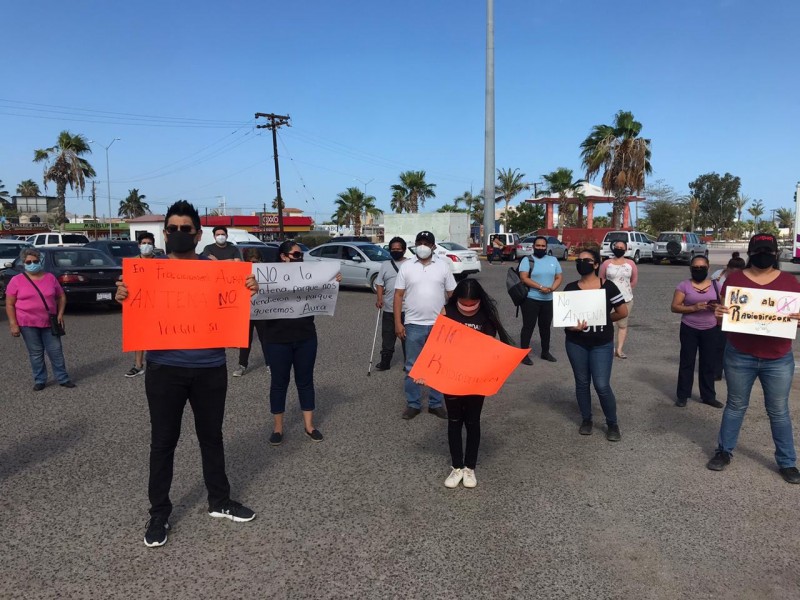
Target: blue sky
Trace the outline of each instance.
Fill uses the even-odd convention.
[[[52,145],[63,128],[106,144],[119,137],[109,152],[113,209],[136,186],[157,213],[181,197],[210,210],[224,194],[228,206],[250,212],[275,198],[270,132],[254,129],[254,112],[290,114],[292,127],[280,130],[281,181],[286,205],[300,207],[321,222],[331,216],[335,196],[350,186],[366,187],[381,209],[389,210],[390,187],[403,169],[425,170],[438,195],[425,206],[433,210],[471,188],[479,193],[483,182],[485,7],[484,0],[407,0],[402,3],[355,0],[177,2],[146,0],[124,2],[9,2],[4,8],[3,59],[0,63],[0,179],[13,194],[21,179],[42,180],[42,166],[32,163],[33,149]],[[495,0],[497,168],[520,168],[530,183],[561,165],[580,174],[579,145],[594,124],[609,123],[618,109],[630,110],[644,125],[643,135],[651,139],[654,176],[686,194],[690,180],[710,171],[741,176],[743,193],[763,200],[768,209],[791,206],[795,183],[800,179],[797,143],[800,138],[800,86],[796,66],[800,4],[794,0],[684,0],[643,2],[624,0]],[[105,149],[97,145],[89,159],[98,173],[98,215],[107,213]],[[90,214],[91,202],[68,193],[67,211]]]

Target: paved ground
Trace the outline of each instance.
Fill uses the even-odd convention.
[[[229,472],[235,496],[259,512],[252,524],[235,524],[208,518],[197,446],[189,413],[177,454],[172,535],[164,548],[148,549],[141,543],[147,518],[146,485],[149,434],[143,378],[123,379],[133,359],[120,353],[118,311],[70,311],[65,345],[68,367],[78,386],[74,391],[53,386],[34,394],[23,343],[8,336],[4,316],[0,338],[3,373],[0,438],[0,526],[5,544],[0,562],[0,598],[343,598],[784,599],[800,597],[799,553],[800,487],[783,483],[775,469],[772,444],[762,402],[754,398],[733,464],[725,473],[712,473],[703,467],[713,449],[721,412],[693,401],[686,410],[673,407],[678,347],[678,317],[667,310],[675,283],[688,274],[686,267],[642,265],[626,360],[615,362],[612,382],[618,397],[623,442],[610,445],[599,430],[591,437],[577,436],[578,414],[561,332],[554,333],[554,353],[560,362],[520,366],[498,396],[486,401],[476,490],[448,490],[442,486],[449,465],[444,422],[427,413],[408,423],[399,419],[403,403],[400,369],[366,376],[374,320],[373,295],[358,291],[342,292],[336,318],[319,318],[320,352],[317,368],[318,425],[326,441],[314,445],[303,434],[294,391],[290,395],[285,444],[275,449],[265,442],[271,430],[266,399],[268,376],[262,366],[230,382],[225,429]],[[508,326],[517,334],[519,326],[503,288],[505,268],[485,265],[480,280],[497,294]],[[796,423],[800,412],[800,389],[794,388],[792,405]],[[574,279],[573,263],[564,263],[568,280]],[[254,364],[262,363],[260,350],[254,350]]]

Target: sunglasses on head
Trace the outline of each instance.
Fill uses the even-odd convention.
[[[32,259],[34,260],[26,260],[25,259],[24,264],[39,264],[41,260],[37,259]]]
[[[175,233],[179,231],[185,233],[195,233],[194,226],[192,225],[179,225],[181,226],[173,225],[166,226],[166,231],[169,233]]]

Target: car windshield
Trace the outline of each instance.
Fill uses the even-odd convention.
[[[679,233],[661,233],[656,240],[659,242],[667,242],[671,241],[682,242],[683,235]]]
[[[522,243],[529,244],[533,244],[536,238],[537,237],[528,237],[523,240],[522,239]]]
[[[448,250],[457,251],[468,250],[467,248],[459,244],[452,242],[443,242],[439,244],[439,245]]]
[[[89,242],[88,238],[84,235],[74,234],[62,234],[62,243],[67,244],[85,244]]]
[[[57,267],[67,268],[84,267],[117,267],[113,260],[103,253],[95,250],[82,249],[68,250],[57,250],[51,253],[52,260],[51,264]]]
[[[110,244],[109,247],[112,256],[125,258],[126,257],[136,257],[140,255],[138,244],[134,243],[129,243],[125,244]]]
[[[605,241],[611,243],[618,241],[622,241],[627,243],[628,239],[628,234],[625,232],[611,232],[606,235]]]
[[[376,245],[372,244],[358,245],[359,250],[365,254],[369,260],[376,261],[384,261],[392,259],[387,251]]]
[[[0,259],[16,259],[19,255],[23,247],[28,247],[31,245],[26,243],[22,243],[16,244],[11,243],[9,244],[0,244]]]

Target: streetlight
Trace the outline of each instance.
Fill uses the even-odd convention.
[[[113,232],[111,219],[112,217],[110,181],[109,166],[109,150],[113,143],[121,139],[122,138],[115,138],[106,146],[94,140],[89,140],[89,143],[96,143],[105,149],[106,156],[107,178],[108,207],[109,211],[109,239],[113,238]]]

